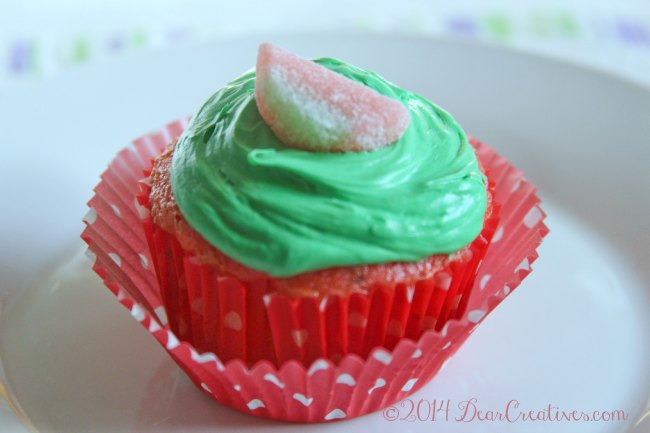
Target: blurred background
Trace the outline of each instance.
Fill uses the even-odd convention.
[[[381,0],[369,1],[331,0],[324,2],[281,0],[210,1],[206,0],[114,0],[102,2],[95,0],[0,0],[0,90],[29,84],[90,62],[113,62],[122,57],[178,45],[202,43],[252,34],[293,33],[312,31],[340,31],[398,33],[469,39],[492,44],[500,44],[593,66],[650,86],[650,2],[646,0],[458,0],[454,1],[428,0]]]

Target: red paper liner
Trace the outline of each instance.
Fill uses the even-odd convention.
[[[495,184],[495,201],[501,204],[501,219],[485,256],[480,264],[469,295],[457,305],[450,301],[435,306],[439,317],[448,317],[441,329],[426,330],[416,341],[397,337],[392,350],[371,345],[377,339],[349,335],[348,346],[355,345],[364,357],[351,353],[334,362],[339,343],[330,338],[326,357],[318,358],[307,366],[293,358],[276,367],[271,356],[250,366],[236,357],[249,343],[239,333],[201,334],[204,327],[191,322],[191,337],[208,342],[220,341],[228,346],[233,359],[224,364],[219,356],[195,347],[173,332],[168,323],[145,234],[140,221],[147,218],[147,210],[136,202],[143,170],[170,140],[180,134],[186,121],[169,124],[163,131],[140,138],[130,147],[121,151],[104,174],[89,205],[91,209],[85,219],[87,226],[82,235],[95,257],[93,268],[132,315],[161,343],[197,386],[217,401],[252,415],[289,421],[318,422],[356,417],[385,407],[416,391],[430,379],[476,327],[521,281],[530,271],[530,265],[537,257],[535,250],[548,231],[543,223],[544,215],[533,187],[520,172],[486,145],[471,140]],[[266,333],[309,330],[309,313],[328,318],[329,326],[349,326],[356,316],[350,315],[347,325],[339,323],[348,311],[379,311],[372,323],[366,321],[365,330],[374,329],[382,319],[388,319],[377,335],[387,336],[392,318],[404,325],[405,331],[421,326],[430,311],[409,313],[416,319],[404,322],[404,310],[399,308],[384,310],[385,298],[374,302],[350,297],[345,308],[338,299],[323,303],[289,300],[283,296],[267,295],[261,305],[248,305],[250,313],[276,317],[289,312],[285,321],[259,331],[260,337]],[[233,281],[224,279],[217,290],[206,296],[225,296],[229,305],[244,309],[247,299]],[[227,309],[217,307],[210,320],[217,317],[237,329],[237,322]],[[197,265],[185,257],[181,263],[175,263],[173,270],[178,273]],[[402,288],[397,288],[391,300],[409,298]],[[432,296],[433,289],[419,288],[418,297]],[[414,290],[411,305],[433,305],[417,298]],[[299,344],[290,349],[304,357],[321,355],[304,354]],[[193,272],[193,276],[208,281],[212,276]],[[178,304],[181,309],[199,308],[187,302]],[[251,322],[240,316],[241,330]],[[294,342],[305,337],[297,332]],[[256,356],[266,356],[263,349]]]

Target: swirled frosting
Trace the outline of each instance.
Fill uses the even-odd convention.
[[[435,254],[455,252],[469,244],[481,232],[486,208],[486,180],[464,132],[450,115],[424,98],[400,88],[377,75],[331,58],[315,59],[319,64],[403,103],[410,111],[411,123],[401,138],[392,145],[369,152],[319,153],[288,148],[276,137],[259,114],[254,95],[255,73],[250,72],[232,81],[208,99],[195,115],[177,143],[172,163],[171,184],[180,211],[194,229],[219,250],[243,264],[277,277],[289,277],[303,272],[338,266],[415,261]]]

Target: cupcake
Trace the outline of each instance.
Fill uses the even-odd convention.
[[[417,339],[425,329],[441,328],[470,294],[476,269],[485,252],[497,220],[485,174],[464,132],[450,115],[422,98],[397,87],[378,76],[333,59],[305,60],[266,43],[259,50],[256,72],[243,75],[216,93],[199,110],[178,140],[174,140],[154,162],[141,202],[151,213],[145,224],[151,252],[171,329],[181,338],[226,360],[237,358],[252,363],[266,359],[279,365],[292,358],[307,364],[322,356],[337,361],[350,352],[365,357],[376,345],[391,349],[403,337]],[[265,308],[264,301],[279,305]]]
[[[170,124],[162,133],[145,136],[118,156],[97,187],[84,237],[96,258],[95,269],[124,305],[163,345],[201,389],[219,401],[257,416],[296,421],[328,421],[356,416],[384,407],[418,389],[433,375],[479,323],[525,276],[546,230],[534,190],[521,173],[486,146],[469,137],[446,111],[372,73],[328,57],[309,62],[268,43],[259,48],[256,71],[244,74],[213,94],[191,119]]]

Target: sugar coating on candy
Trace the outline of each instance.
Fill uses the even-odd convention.
[[[380,94],[374,90],[328,69],[314,62],[303,59],[272,44],[265,43],[259,46],[256,69],[255,97],[261,116],[281,141],[291,147],[313,151],[368,151],[396,142],[402,135],[410,123],[409,111],[400,102]]]

